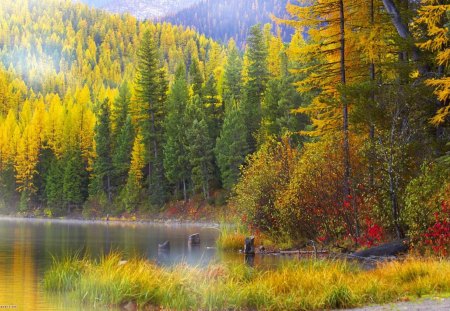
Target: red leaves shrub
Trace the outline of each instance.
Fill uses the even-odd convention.
[[[365,221],[365,229],[363,233],[357,240],[358,244],[364,247],[370,247],[378,245],[378,244],[384,240],[384,231],[382,227],[378,224],[374,222],[372,218],[366,218]]]
[[[434,213],[435,221],[433,225],[428,228],[424,236],[424,243],[427,247],[431,247],[434,253],[440,256],[448,256],[450,249],[450,201],[443,201],[440,211]]]

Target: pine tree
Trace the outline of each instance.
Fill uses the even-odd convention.
[[[205,120],[203,119],[195,119],[190,127],[187,131],[187,135],[189,143],[188,150],[190,164],[192,168],[192,179],[195,191],[202,191],[204,198],[209,199],[210,183],[213,178],[214,166],[213,143],[208,133],[208,126]]]
[[[219,132],[223,122],[223,109],[222,104],[218,97],[217,87],[217,83],[214,75],[210,75],[203,88],[202,95],[203,93],[203,103],[205,106],[205,110],[206,120],[208,124],[209,134],[212,140],[215,141],[219,134]]]
[[[45,178],[45,191],[46,203],[51,207],[59,207],[63,206],[64,194],[62,185],[64,185],[64,169],[62,166],[62,161],[58,160],[55,158],[52,162],[48,171]]]
[[[260,25],[256,25],[251,28],[248,40],[248,45],[246,53],[248,60],[248,67],[246,68],[248,79],[244,87],[244,96],[242,104],[242,108],[244,113],[245,122],[247,126],[247,137],[249,150],[252,152],[256,150],[256,140],[255,136],[260,126],[262,114],[262,103],[264,94],[269,76],[267,60],[267,56],[268,54],[266,42]]]
[[[244,163],[248,150],[247,146],[246,129],[242,112],[236,107],[234,107],[230,104],[226,111],[224,122],[219,139],[218,137],[214,151],[220,171],[222,184],[225,189],[231,190],[237,181],[240,175],[240,166]]]
[[[192,89],[193,95],[197,95],[201,97],[202,97],[202,91],[204,79],[199,66],[199,61],[196,59],[194,59],[189,69],[189,85],[190,83]]]
[[[127,121],[129,113],[129,109],[131,101],[131,94],[129,86],[127,82],[124,82],[119,89],[119,94],[114,102],[113,108],[111,112],[112,128],[112,132],[113,140],[117,142],[117,136],[119,136],[122,129]]]
[[[171,183],[175,185],[176,189],[182,185],[184,201],[187,201],[187,184],[190,172],[189,161],[186,148],[187,148],[186,128],[188,125],[186,113],[186,109],[189,101],[189,92],[187,83],[185,77],[185,69],[184,65],[180,65],[177,70],[175,81],[172,86],[168,101],[168,110],[164,125],[165,133],[164,158],[164,165],[166,177]]]
[[[87,196],[87,175],[85,169],[85,165],[83,160],[82,155],[80,150],[69,151],[65,156],[64,161],[63,188],[62,186],[63,196],[64,202],[68,209],[68,212],[70,212],[72,207],[76,207],[82,205],[85,200]]]
[[[109,103],[106,99],[100,106],[100,110],[95,129],[95,138],[96,154],[97,156],[94,163],[94,177],[92,188],[93,194],[104,193],[107,195],[108,201],[110,204],[112,200],[111,183],[112,170],[113,170],[111,154],[112,146],[111,132],[110,107]]]
[[[164,73],[159,64],[158,52],[150,31],[145,31],[142,42],[137,54],[138,57],[137,62],[135,87],[136,109],[136,118],[138,122],[138,126],[141,131],[145,141],[147,151],[148,173],[148,189],[150,197],[150,202],[153,204],[162,205],[165,200],[165,196],[163,168],[161,150],[161,145],[163,133],[162,128],[162,122],[165,114],[164,103],[167,84],[164,78]]]
[[[233,39],[231,39],[228,45],[228,56],[224,71],[223,94],[223,99],[225,103],[230,103],[233,99],[239,101],[241,96],[242,82],[242,60],[239,52]]]
[[[113,183],[115,187],[118,187],[125,184],[130,165],[134,136],[134,130],[131,118],[130,116],[127,116],[125,123],[119,132],[114,144],[115,146],[114,152],[112,157],[113,173],[114,179]]]

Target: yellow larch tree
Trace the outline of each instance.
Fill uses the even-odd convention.
[[[33,182],[35,175],[37,172],[36,168],[39,160],[39,148],[40,150],[38,133],[33,123],[31,123],[25,127],[17,146],[17,152],[15,160],[16,179],[18,186],[17,190],[22,193],[23,191],[28,195],[35,193],[36,189]]]
[[[449,27],[450,3],[448,0],[423,0],[422,5],[418,12],[417,24],[422,24],[426,26],[426,35],[427,39],[423,42],[417,45],[422,49],[430,51],[435,55],[436,64],[438,67],[435,77],[428,79],[427,84],[434,87],[437,97],[441,104],[435,116],[431,119],[431,123],[435,125],[441,125],[450,115],[450,79],[449,75],[450,51],[450,31]]]

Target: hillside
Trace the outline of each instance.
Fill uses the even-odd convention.
[[[250,27],[256,24],[261,24],[272,23],[275,30],[275,24],[272,22],[271,15],[279,17],[288,17],[285,8],[289,0],[249,0],[245,1],[239,0],[220,1],[218,0],[204,0],[185,9],[164,18],[161,20],[176,24],[192,27],[199,32],[218,41],[226,42],[232,37],[241,47],[246,40]],[[293,31],[285,27],[281,27],[282,37],[285,42],[290,41]]]
[[[105,10],[114,13],[129,13],[139,19],[153,19],[160,18],[167,15],[175,13],[190,6],[200,0],[77,0],[93,7]]]

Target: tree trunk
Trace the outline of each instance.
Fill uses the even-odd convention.
[[[186,184],[186,180],[183,180],[183,192],[184,202],[187,202],[187,193]]]
[[[108,202],[110,205],[112,201],[111,186],[111,180],[110,175],[111,174],[107,173],[107,190],[108,198]]]
[[[409,45],[412,55],[412,60],[417,63],[419,72],[422,75],[426,74],[428,71],[426,64],[421,64],[422,58],[422,54],[419,48],[414,44],[414,40],[410,31],[407,23],[402,20],[400,12],[397,7],[393,0],[383,0],[383,4],[387,12],[390,16],[393,24],[397,31],[400,37],[404,39]]]
[[[369,135],[370,139],[369,172],[369,187],[372,188],[374,187],[374,171],[375,149],[375,127],[374,122],[370,121]],[[372,83],[371,96],[371,102],[374,106],[375,102],[375,64],[372,58],[370,65],[370,79]],[[370,22],[372,28],[375,22],[374,19],[374,0],[371,0],[370,5]]]
[[[344,200],[348,200],[350,195],[350,157],[349,136],[348,113],[348,104],[345,98],[342,96],[343,108],[343,128],[344,140],[343,144],[344,158]],[[346,85],[345,51],[345,26],[344,7],[343,0],[339,0],[340,22],[340,65],[341,81],[342,85]]]

